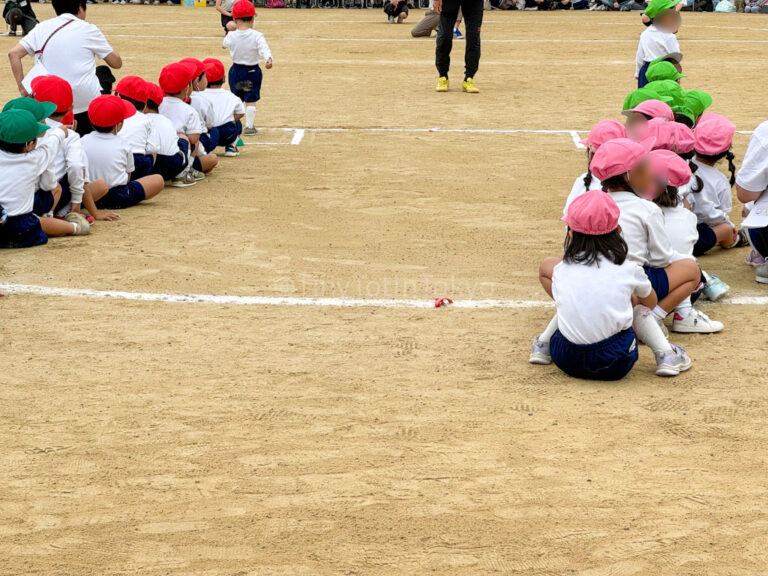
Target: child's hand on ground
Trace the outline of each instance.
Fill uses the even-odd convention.
[[[273,61],[271,58],[265,62],[265,66],[267,69],[271,69],[273,65]]]
[[[104,211],[100,211],[93,215],[94,219],[98,221],[115,221],[120,219],[120,215],[116,213]]]

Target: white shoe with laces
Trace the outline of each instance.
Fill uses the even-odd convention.
[[[655,355],[657,366],[656,375],[663,377],[674,377],[691,368],[692,362],[683,348],[676,345],[671,345],[672,349],[670,351],[656,352]]]
[[[549,348],[549,344],[540,343],[538,336],[533,342],[531,353],[529,359],[529,364],[540,365],[548,365],[552,363]]]
[[[723,330],[724,324],[718,321],[712,320],[704,313],[694,308],[689,315],[685,318],[676,313],[673,322],[672,331],[678,333],[693,333],[706,334],[717,333]]]

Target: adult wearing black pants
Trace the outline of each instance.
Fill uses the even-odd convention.
[[[56,75],[66,80],[71,85],[73,92],[73,110],[77,124],[76,131],[83,136],[93,130],[87,115],[88,104],[101,94],[101,87],[96,74],[95,58],[103,59],[106,64],[115,70],[122,67],[121,57],[109,44],[100,30],[95,26],[85,21],[86,15],[86,0],[53,0],[52,5],[58,17],[41,22],[8,53],[12,72],[22,96],[29,96],[29,77],[25,83],[22,59],[26,56],[38,57],[48,74]]]
[[[453,40],[453,28],[460,8],[463,14],[466,32],[465,63],[465,73],[462,88],[464,92],[475,94],[480,92],[474,82],[474,76],[478,69],[481,52],[481,41],[480,36],[484,7],[484,0],[434,0],[433,9],[440,14],[440,24],[438,30],[436,49],[436,66],[439,76],[436,91],[441,92],[447,92],[449,88],[448,74],[450,66],[450,56]]]

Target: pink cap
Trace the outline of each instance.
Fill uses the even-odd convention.
[[[627,137],[626,129],[623,124],[615,120],[603,120],[594,126],[587,138],[580,142],[594,153],[599,149],[602,144],[610,140]]]
[[[596,153],[590,164],[590,172],[602,182],[612,177],[620,175],[630,171],[642,160],[647,156],[654,143],[653,139],[648,139],[638,143],[629,139],[623,138],[609,141],[603,144]]]
[[[602,235],[610,233],[617,229],[619,220],[620,211],[616,203],[610,195],[600,190],[591,190],[577,197],[569,206],[567,215],[562,218],[571,230],[589,235]]]
[[[684,124],[677,122],[671,123],[675,131],[676,135],[675,134],[676,147],[675,151],[679,154],[685,154],[694,150],[695,140],[694,131]]]
[[[660,118],[653,118],[647,122],[644,126],[638,128],[636,136],[638,140],[645,140],[649,138],[654,138],[654,143],[653,149],[657,149],[674,150],[675,146],[675,142],[676,132],[672,123]]]
[[[701,116],[694,131],[695,141],[695,149],[697,153],[710,156],[715,156],[727,151],[730,149],[736,129],[735,125],[723,116],[713,113],[708,113]]]
[[[623,111],[622,114],[627,115],[630,113],[640,113],[651,118],[662,118],[668,121],[674,121],[674,114],[670,106],[663,102],[658,100],[647,100],[642,102],[632,109]]]
[[[651,165],[651,169],[655,177],[665,180],[670,186],[679,187],[689,183],[692,173],[688,163],[674,152],[667,150],[653,150],[649,155]]]

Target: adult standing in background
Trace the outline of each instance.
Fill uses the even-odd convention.
[[[59,76],[68,81],[73,91],[73,106],[78,134],[85,135],[92,130],[87,111],[89,103],[101,94],[100,84],[96,74],[95,58],[101,59],[114,70],[122,67],[121,57],[109,44],[103,34],[96,26],[85,21],[86,15],[86,0],[53,0],[52,4],[57,16],[39,24],[8,53],[12,72],[21,96],[29,96],[28,90],[24,85],[24,73],[22,59],[26,56],[36,57],[45,69],[41,72]]]
[[[484,7],[484,0],[433,0],[433,10],[440,14],[440,24],[438,28],[436,47],[436,66],[439,76],[438,84],[436,88],[437,92],[447,92],[449,88],[448,74],[450,66],[450,56],[454,35],[453,30],[460,8],[464,16],[466,41],[465,54],[465,72],[462,87],[463,91],[471,94],[480,93],[474,82],[474,77],[478,69],[481,52],[481,43],[480,36]]]

